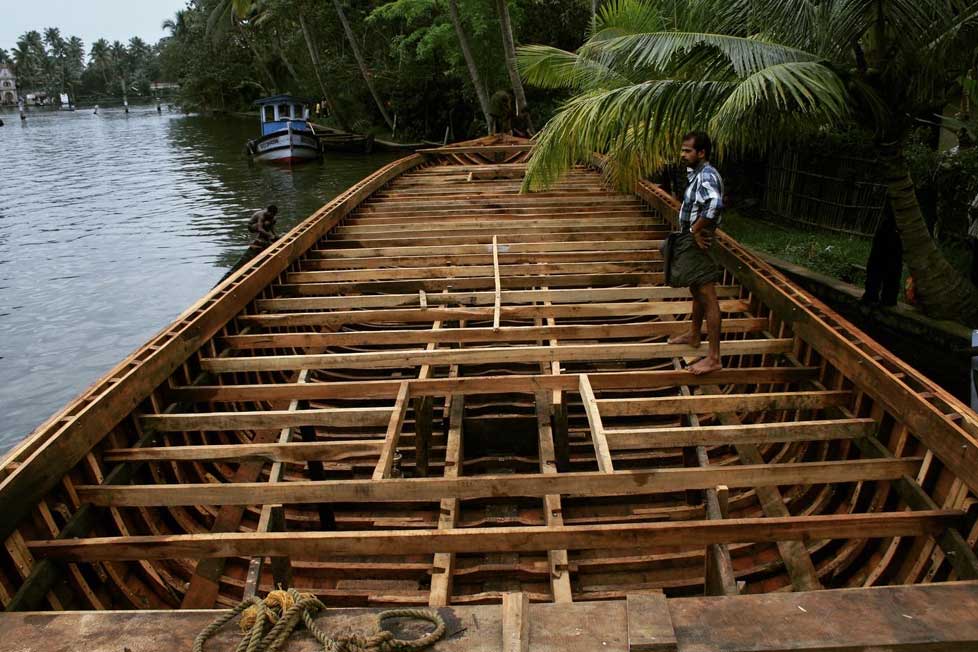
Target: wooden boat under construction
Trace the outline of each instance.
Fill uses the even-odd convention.
[[[285,582],[327,604],[323,627],[372,629],[377,611],[392,606],[438,607],[448,630],[432,650],[469,651],[978,649],[978,526],[978,421],[976,414],[724,235],[719,240],[724,370],[697,378],[684,369],[697,351],[665,340],[688,326],[689,292],[664,286],[658,248],[677,206],[651,183],[630,195],[603,185],[599,161],[575,169],[547,193],[519,194],[530,146],[526,141],[497,137],[419,152],[381,169],[329,203],[228,279],[45,424],[6,458],[0,488],[4,509],[0,596],[6,635],[0,649],[183,650],[219,610]],[[305,633],[287,649],[322,649]]]

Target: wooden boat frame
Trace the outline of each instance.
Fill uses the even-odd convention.
[[[8,610],[152,608],[167,623],[188,608],[225,607],[289,578],[337,608],[426,603],[475,617],[506,596],[501,622],[531,618],[577,618],[588,609],[610,628],[625,622],[627,649],[699,649],[723,604],[756,611],[754,629],[744,624],[743,642],[725,629],[724,649],[844,649],[894,648],[976,649],[971,623],[951,627],[941,618],[977,606],[978,419],[969,409],[724,234],[719,239],[725,370],[698,378],[683,369],[697,350],[663,341],[683,329],[690,307],[686,291],[663,287],[657,245],[677,210],[673,199],[648,182],[631,197],[602,187],[598,156],[547,193],[516,194],[531,145],[519,139],[495,137],[420,152],[387,165],[330,202],[228,278],[9,453],[0,475],[6,555],[0,559],[0,599]],[[787,591],[803,592],[848,625],[791,647],[760,646],[757,631],[789,637],[775,616]],[[853,604],[880,599],[910,607],[941,599],[945,613],[918,615],[860,635],[846,630],[866,617]],[[484,649],[475,631],[455,642],[436,649]],[[594,649],[547,639],[553,650]],[[542,602],[562,603],[562,615],[540,610]],[[638,625],[659,622],[654,636]]]

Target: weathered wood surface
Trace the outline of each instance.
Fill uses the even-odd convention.
[[[664,599],[661,594],[631,595],[625,600],[568,604],[528,604],[528,648],[536,652],[881,652],[970,652],[978,649],[978,587],[973,583],[950,583],[939,585],[822,591],[803,594],[778,593],[721,598],[712,597]],[[155,650],[189,650],[196,634],[224,611],[189,610],[181,611],[30,613],[0,613],[0,625],[6,635],[0,640],[0,652],[111,652]],[[438,611],[447,624],[447,637],[429,649],[433,652],[502,652],[503,610],[500,605],[442,607]],[[377,609],[332,609],[316,621],[330,633],[377,632]],[[240,638],[235,623],[216,634],[206,649],[231,649]],[[304,630],[289,640],[289,652],[318,652],[322,647]],[[426,631],[423,624],[400,621],[392,631],[405,639]]]

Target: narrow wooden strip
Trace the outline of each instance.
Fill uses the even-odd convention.
[[[325,409],[289,410],[277,410],[246,412],[227,412],[150,415],[141,417],[144,428],[159,431],[201,431],[246,430],[293,427],[309,425],[316,426],[347,427],[359,426],[372,427],[386,425],[390,416],[390,410],[386,408],[330,408]]]
[[[590,427],[591,435],[599,470],[605,473],[610,473],[614,471],[613,463],[597,403],[590,383],[587,374],[581,374],[579,388]]]
[[[408,405],[408,381],[402,381],[390,417],[380,456],[372,476],[372,481],[382,480],[390,477],[392,466]]]
[[[501,300],[501,288],[498,249],[497,235],[493,235],[492,240],[492,249],[493,271],[495,287],[494,294],[493,317],[493,330],[498,331],[500,324]]]
[[[710,488],[722,483],[730,487],[748,487],[814,484],[895,479],[904,474],[915,474],[923,458],[900,458],[896,459],[749,465],[700,468],[670,468],[651,471],[617,471],[613,473],[573,472],[550,476],[538,474],[489,475],[476,477],[351,480],[333,480],[318,482],[296,481],[274,485],[266,483],[189,484],[116,486],[78,485],[76,489],[80,499],[102,506],[252,505],[258,492],[267,503],[369,502],[395,502],[436,501],[450,497],[465,499],[512,496],[541,497],[550,494],[597,496],[608,495],[637,495]],[[395,430],[393,419],[389,434]],[[389,469],[389,464],[385,461],[382,468]]]
[[[745,425],[729,424],[716,426],[622,429],[604,430],[611,450],[624,450],[719,445],[760,444],[779,442],[851,439],[868,436],[873,433],[877,425],[872,418],[811,421],[758,423]]]
[[[502,549],[517,552],[557,549],[632,549],[653,546],[703,546],[715,543],[768,542],[787,540],[863,539],[899,536],[932,535],[960,524],[964,518],[963,512],[952,510],[935,510],[726,520],[578,526],[465,528],[448,530],[257,533],[234,533],[93,538],[72,540],[42,540],[28,542],[28,549],[38,558],[52,557],[70,561],[111,561],[242,556],[288,556],[294,559],[318,559],[335,554],[388,555],[393,551],[403,554],[432,554],[437,551],[473,553]]]
[[[446,445],[445,467],[444,476],[448,478],[456,478],[460,476],[462,457],[462,431],[464,411],[464,395],[452,396],[449,420],[449,427]],[[448,552],[437,552],[434,556],[428,606],[435,607],[448,606],[451,595],[455,562],[455,554]],[[456,498],[445,498],[440,501],[438,526],[440,530],[451,530],[457,526],[459,502]]]

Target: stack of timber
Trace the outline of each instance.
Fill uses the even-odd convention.
[[[234,274],[37,431],[6,458],[0,479],[5,547],[0,557],[0,600],[8,610],[103,610],[103,614],[0,616],[20,642],[38,635],[117,651],[119,628],[145,638],[200,629],[212,616],[182,609],[226,608],[281,583],[316,594],[342,623],[390,605],[441,607],[451,634],[435,650],[495,650],[504,649],[595,650],[976,649],[977,590],[978,419],[974,413],[727,237],[720,235],[723,370],[697,378],[684,369],[699,351],[666,340],[689,326],[689,291],[664,286],[658,248],[675,214],[675,202],[650,183],[629,194],[608,190],[597,159],[573,170],[548,192],[520,194],[530,144],[498,136],[424,151],[390,164],[329,203]]]

